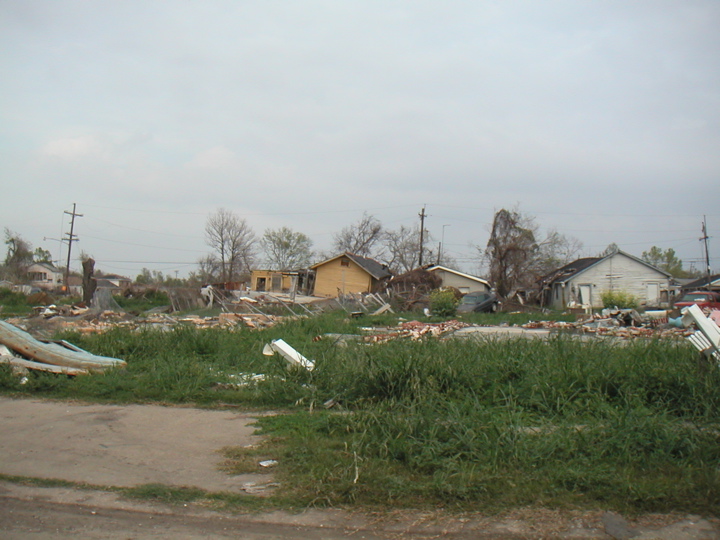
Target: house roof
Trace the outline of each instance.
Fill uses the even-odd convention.
[[[29,268],[39,266],[46,269],[51,272],[57,273],[61,273],[61,270],[60,270],[51,263],[43,262],[36,262],[32,264],[31,264]]]
[[[109,280],[115,280],[132,281],[132,279],[125,276],[120,275],[116,274],[103,274],[103,275],[99,277]]]
[[[684,289],[697,289],[705,287],[708,285],[708,277],[706,276],[689,282],[686,282],[683,286]],[[720,274],[714,274],[709,277],[709,281],[710,286],[720,287]]]
[[[565,282],[603,261],[619,254],[623,255],[639,263],[670,278],[671,274],[652,265],[643,260],[621,250],[617,250],[603,257],[590,257],[578,259],[544,276],[540,281],[545,284]]]
[[[311,266],[310,269],[315,269],[320,266],[328,263],[345,256],[354,262],[374,278],[377,279],[383,279],[392,275],[387,266],[371,258],[365,257],[346,252]]]
[[[440,265],[429,265],[423,268],[428,271],[433,272],[437,270],[441,270],[472,280],[483,284],[490,288],[490,283],[486,280],[482,278],[461,272],[457,270]]]

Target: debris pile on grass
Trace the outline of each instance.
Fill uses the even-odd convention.
[[[602,313],[589,315],[576,322],[548,321],[531,321],[522,325],[522,328],[533,329],[569,330],[578,332],[629,339],[643,337],[684,338],[693,331],[686,328],[672,325],[668,321],[667,313],[664,317],[658,318],[640,314],[634,310],[603,310]]]
[[[29,370],[43,371],[60,374],[77,375],[103,371],[110,368],[126,366],[126,362],[120,359],[96,355],[65,341],[55,341],[51,342],[36,339],[26,332],[4,321],[0,321],[0,343],[3,347],[0,351],[0,363],[5,363],[10,365],[17,371],[21,372]]]
[[[428,298],[428,294],[442,285],[442,279],[436,274],[423,269],[416,269],[394,277],[387,283],[387,290],[393,294],[393,300],[400,311],[410,311],[427,306]]]
[[[372,334],[364,337],[364,342],[375,343],[385,342],[396,339],[402,339],[419,340],[425,337],[433,337],[437,338],[472,325],[457,320],[453,320],[437,323],[415,321],[402,322],[399,326],[386,332]]]

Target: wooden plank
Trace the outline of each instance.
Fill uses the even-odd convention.
[[[84,369],[60,366],[31,361],[8,355],[2,355],[0,358],[0,363],[10,364],[12,366],[22,367],[27,369],[36,370],[60,374],[74,375],[89,374],[88,370]]]
[[[114,367],[126,367],[125,360],[95,355],[81,350],[71,350],[55,343],[44,343],[34,338],[26,332],[4,321],[0,321],[0,342],[21,356],[47,364],[83,369],[99,371]]]

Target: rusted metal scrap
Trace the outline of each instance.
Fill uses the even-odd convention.
[[[64,341],[56,342],[44,342],[36,339],[26,332],[4,321],[0,321],[0,343],[29,362],[20,362],[16,364],[31,369],[41,369],[45,364],[49,367],[44,371],[58,371],[50,366],[60,366],[60,372],[72,374],[77,374],[76,370],[89,371],[103,371],[110,368],[126,366],[126,361],[119,359],[95,355],[91,353]],[[14,359],[3,356],[11,364],[15,364]]]

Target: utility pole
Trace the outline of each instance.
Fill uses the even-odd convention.
[[[424,206],[419,214],[420,220],[420,241],[419,264],[420,268],[423,264],[423,254],[424,232],[424,221],[426,216],[425,211],[425,206]]]
[[[72,212],[64,211],[64,213],[71,216],[70,229],[70,233],[66,233],[67,237],[66,239],[68,243],[68,250],[66,271],[65,278],[65,283],[66,291],[69,295],[70,290],[69,287],[69,279],[71,256],[71,251],[72,245],[74,241],[80,241],[74,233],[74,222],[76,217],[83,217],[83,215],[75,213],[76,207],[76,203],[73,203],[73,208]]]
[[[708,246],[708,239],[706,221],[706,217],[704,214],[703,218],[702,229],[703,236],[699,239],[704,242],[705,253],[706,271],[707,281],[706,285],[706,289],[710,291],[711,273],[710,262]]]
[[[441,262],[441,256],[442,258],[445,243],[444,242],[445,231],[445,227],[450,226],[450,224],[443,224],[442,227],[442,232],[441,241],[439,245],[439,247],[437,261],[438,266]]]

